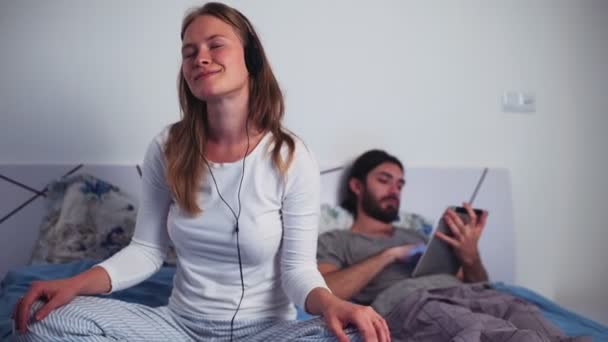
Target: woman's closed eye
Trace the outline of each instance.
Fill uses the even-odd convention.
[[[193,49],[190,48],[182,50],[182,59],[188,59],[193,57],[196,55],[196,51]]]

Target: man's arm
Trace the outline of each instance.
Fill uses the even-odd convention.
[[[477,252],[477,257],[466,261],[460,260],[462,265],[457,274],[457,277],[461,280],[466,283],[485,282],[489,281],[489,277],[485,268],[478,253]]]
[[[489,280],[489,278],[486,270],[482,263],[481,259],[478,254],[477,258],[462,264],[463,281],[467,283],[481,282],[485,282]]]
[[[335,295],[344,300],[349,300],[358,293],[379,273],[387,266],[398,260],[405,258],[413,245],[404,245],[387,249],[359,263],[341,269],[333,264],[325,262],[319,262],[318,267],[320,272],[323,276],[328,286]]]

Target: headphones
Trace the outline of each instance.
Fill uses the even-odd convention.
[[[245,24],[247,28],[246,40],[244,43],[244,51],[246,67],[250,74],[254,76],[261,72],[263,65],[263,59],[261,51],[258,44],[258,40],[254,32],[253,28],[251,24],[246,17],[239,12],[240,17]]]

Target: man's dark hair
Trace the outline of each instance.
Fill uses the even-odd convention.
[[[364,185],[366,181],[366,178],[370,171],[382,163],[389,162],[398,165],[403,172],[403,164],[395,157],[382,150],[373,149],[366,152],[359,156],[354,162],[351,167],[347,178],[346,179],[346,186],[343,199],[341,206],[345,209],[349,211],[355,218],[357,214],[357,198],[355,193],[350,188],[348,183],[352,177],[360,180]]]

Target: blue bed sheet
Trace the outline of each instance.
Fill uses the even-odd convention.
[[[32,281],[38,280],[55,279],[67,277],[77,274],[89,268],[100,261],[94,260],[86,260],[63,264],[51,264],[26,266],[12,270],[5,277],[0,284],[0,340],[6,339],[10,336],[12,328],[11,314],[14,306],[17,301],[26,291]],[[558,326],[569,336],[586,335],[591,335],[595,341],[608,341],[608,328],[600,324],[568,310],[526,288],[500,283],[493,283],[495,288],[536,304],[548,319]],[[134,287],[105,296],[126,301],[139,303],[155,307],[166,305],[171,291],[175,267],[162,267],[160,271],[144,282]],[[312,317],[299,309],[297,319],[306,319]]]
[[[547,319],[548,319],[564,331],[569,336],[589,335],[593,337],[593,341],[601,342],[608,341],[608,327],[562,307],[546,298],[531,290],[523,287],[505,284],[501,282],[491,284],[495,289],[508,293],[532,303],[539,307]]]

